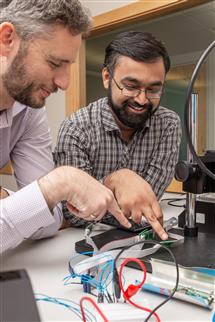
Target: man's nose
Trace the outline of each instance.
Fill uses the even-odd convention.
[[[54,83],[58,88],[62,90],[66,90],[68,88],[70,80],[70,70],[68,69],[69,70],[64,71],[66,70],[59,72],[59,73],[55,75],[54,79]]]
[[[148,99],[146,93],[146,92],[145,90],[141,90],[141,92],[134,98],[135,102],[136,102],[141,105],[144,105],[147,101],[148,103]]]

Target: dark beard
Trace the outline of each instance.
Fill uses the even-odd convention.
[[[155,111],[155,109],[151,102],[143,105],[140,105],[136,102],[135,102],[131,99],[130,98],[123,102],[124,103],[120,106],[119,106],[113,103],[111,92],[111,88],[109,88],[108,91],[108,103],[112,110],[115,115],[122,124],[130,128],[135,129],[142,129],[147,121]],[[128,108],[129,104],[135,107],[144,108],[144,111],[140,114],[136,114],[129,111]]]

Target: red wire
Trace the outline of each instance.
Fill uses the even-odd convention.
[[[84,311],[83,305],[83,301],[89,301],[92,305],[93,303],[93,305],[99,313],[102,318],[103,318],[104,322],[109,322],[107,318],[106,318],[104,314],[95,302],[94,300],[89,297],[85,296],[86,297],[82,297],[80,301],[80,305],[83,321],[83,322],[87,322]]]
[[[153,311],[148,308],[144,307],[143,307],[137,304],[130,299],[131,296],[129,296],[129,286],[131,289],[131,293],[134,289],[133,295],[137,293],[137,291],[141,288],[144,283],[146,279],[146,268],[143,262],[137,258],[128,258],[120,265],[119,278],[119,285],[124,297],[129,303],[135,307],[148,312],[150,313]],[[136,286],[136,290],[133,284],[129,285],[126,291],[124,289],[122,283],[122,273],[124,266],[129,262],[136,262],[144,272],[144,276],[142,282],[138,285],[134,285]],[[158,315],[154,312],[153,314],[158,322],[162,322],[161,321]]]

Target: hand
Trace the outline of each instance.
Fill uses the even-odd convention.
[[[104,183],[106,186],[112,190],[119,205],[122,211],[127,217],[131,217],[134,222],[139,223],[141,220],[142,216],[144,216],[148,222],[159,236],[163,240],[169,238],[162,226],[163,222],[163,215],[160,206],[152,189],[150,185],[141,177],[134,172],[128,169],[122,169],[112,173],[105,178]]]
[[[129,228],[130,224],[119,207],[111,190],[107,188],[82,170],[67,166],[63,166],[55,169],[47,175],[39,180],[38,182],[42,192],[50,209],[53,209],[54,207],[59,201],[66,200],[68,209],[77,216],[87,220],[100,220],[107,211],[111,212],[122,225]]]
[[[3,199],[9,196],[8,192],[5,190],[0,186],[0,199]]]

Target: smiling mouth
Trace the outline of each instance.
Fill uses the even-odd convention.
[[[52,92],[45,90],[47,89],[41,88],[42,93],[44,97],[48,97],[51,93]]]
[[[139,112],[141,112],[146,110],[148,109],[144,106],[140,106],[142,107],[134,106],[129,104],[127,105],[129,109]]]

